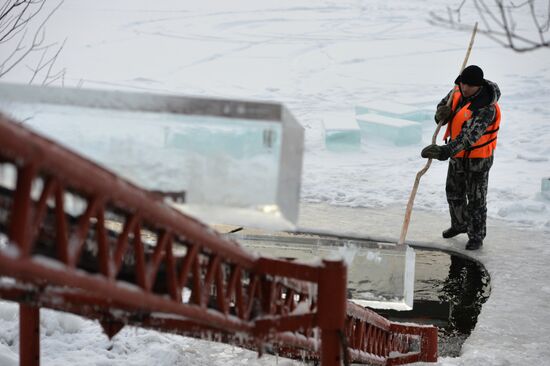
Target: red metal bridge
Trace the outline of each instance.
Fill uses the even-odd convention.
[[[341,261],[324,261],[317,266],[254,256],[201,223],[171,208],[151,193],[135,186],[76,154],[26,129],[0,113],[0,294],[0,298],[20,303],[20,365],[39,365],[39,309],[43,307],[72,313],[98,320],[107,335],[112,338],[126,324],[200,338],[204,338],[292,358],[320,362],[323,366],[344,365],[355,363],[394,365],[420,361],[434,362],[437,358],[437,327],[405,325],[389,321],[368,309],[357,306],[346,299],[347,279],[346,265]]]

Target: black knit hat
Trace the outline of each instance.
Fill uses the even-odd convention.
[[[459,84],[461,82],[470,85],[475,86],[479,86],[483,85],[485,81],[483,72],[481,68],[475,65],[470,65],[464,69],[460,75],[459,75],[455,81],[455,84]]]

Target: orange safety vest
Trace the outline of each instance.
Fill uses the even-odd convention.
[[[465,158],[487,158],[491,157],[496,146],[497,142],[497,136],[500,124],[501,114],[499,105],[495,102],[496,112],[495,119],[487,128],[485,132],[477,142],[469,148],[459,152],[452,157]],[[445,141],[450,135],[452,141],[458,136],[462,129],[464,123],[470,119],[472,115],[472,111],[468,109],[471,103],[468,103],[455,113],[453,119],[448,123],[444,138]],[[452,108],[453,114],[462,96],[458,87],[455,87],[455,92],[453,95]]]

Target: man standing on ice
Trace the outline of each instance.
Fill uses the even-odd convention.
[[[493,163],[493,152],[496,146],[501,114],[497,102],[501,94],[497,84],[484,79],[482,68],[472,65],[465,68],[455,81],[456,87],[438,104],[435,116],[436,123],[442,122],[448,126],[444,136],[446,144],[441,146],[434,144],[425,147],[421,153],[421,157],[442,160],[450,159],[449,163],[446,184],[446,192],[451,218],[451,227],[442,233],[444,238],[451,238],[462,233],[467,233],[469,238],[466,249],[475,250],[480,248],[486,235],[486,201],[489,171]],[[452,98],[451,107],[446,104]]]

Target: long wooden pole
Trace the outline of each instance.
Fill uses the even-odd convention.
[[[404,244],[406,237],[409,225],[413,207],[415,198],[419,185],[420,179],[427,171],[431,165],[432,159],[430,158],[427,162],[423,169],[422,169],[417,173],[413,187],[409,199],[406,210],[403,224],[400,237],[398,243],[400,245]],[[476,22],[472,33],[469,45],[467,50],[466,55],[462,64],[459,74],[461,74],[465,67],[469,58],[477,31],[478,23]],[[432,138],[432,144],[435,144],[437,136],[443,124],[443,121],[440,121],[437,126]],[[447,106],[451,104],[455,90],[453,90],[447,102]]]

